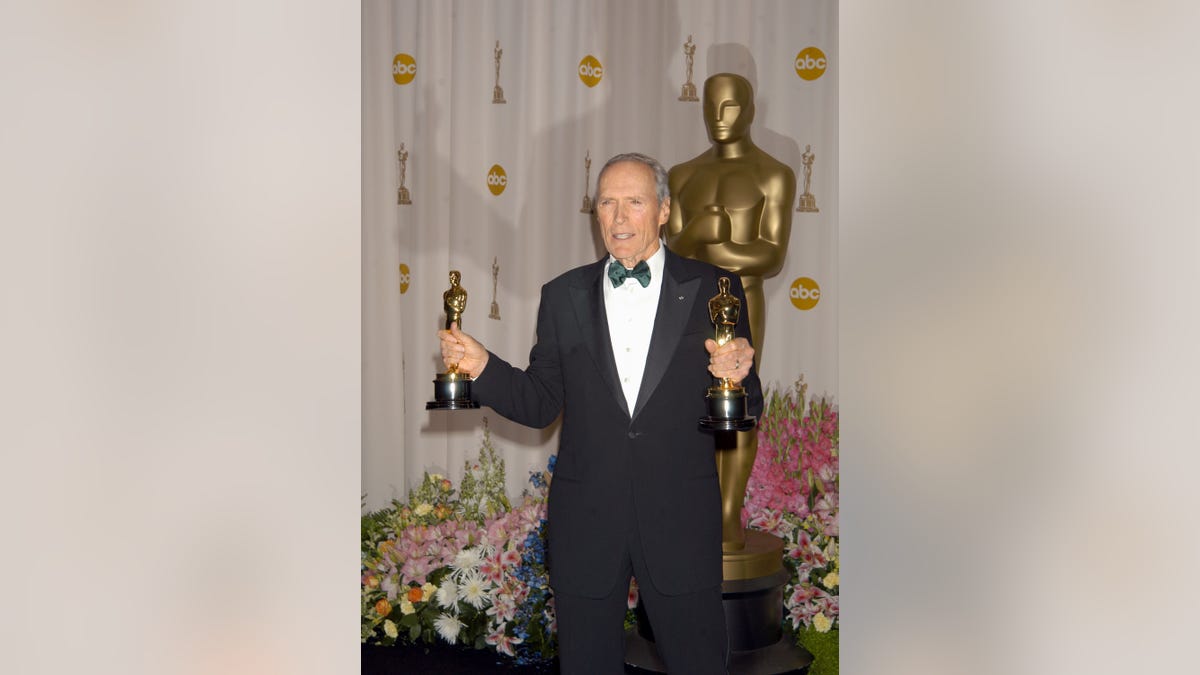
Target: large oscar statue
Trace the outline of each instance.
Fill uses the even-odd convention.
[[[480,408],[479,403],[473,399],[471,391],[472,377],[459,371],[456,364],[451,364],[445,373],[439,373],[434,380],[435,399],[427,402],[426,409],[430,410],[441,409],[450,410]],[[461,330],[462,324],[462,315],[465,310],[468,294],[460,285],[461,273],[452,269],[449,273],[450,288],[443,293],[443,303],[446,316],[444,326],[447,331],[456,322]]]
[[[743,77],[725,72],[709,77],[704,84],[703,113],[711,147],[694,158],[670,169],[671,210],[665,233],[669,248],[682,255],[706,261],[739,275],[744,288],[756,364],[761,364],[765,323],[763,279],[781,271],[791,230],[791,207],[797,185],[793,170],[754,145],[749,132],[755,112],[751,84]],[[723,501],[723,549],[727,552],[742,550],[746,538],[739,519],[746,486],[756,451],[755,432],[738,433],[735,444],[717,451]]]
[[[757,366],[762,361],[765,320],[763,280],[778,273],[783,265],[790,235],[792,204],[797,189],[794,170],[754,145],[750,133],[755,111],[751,82],[737,74],[719,73],[706,79],[700,103],[711,147],[697,156],[670,169],[671,212],[666,228],[666,242],[675,253],[713,263],[741,277]],[[723,590],[731,650],[743,660],[736,668],[731,658],[730,672],[783,672],[810,662],[812,657],[781,637],[782,589],[789,575],[782,566],[783,542],[779,537],[741,527],[741,515],[746,488],[757,450],[756,431],[716,431],[718,470],[722,500]]]

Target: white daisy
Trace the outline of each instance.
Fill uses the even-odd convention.
[[[450,578],[446,578],[436,592],[437,603],[444,608],[450,608],[456,604],[458,597],[458,588],[454,581]]]
[[[453,569],[460,574],[467,571],[476,569],[481,563],[483,559],[478,547],[468,547],[458,552],[452,565]]]
[[[460,581],[458,592],[458,597],[477,609],[482,609],[489,599],[487,594],[491,587],[491,583],[476,571],[469,571]]]
[[[442,613],[434,622],[434,626],[440,636],[450,644],[455,643],[461,629],[464,625],[457,617]]]

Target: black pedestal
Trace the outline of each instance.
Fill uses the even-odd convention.
[[[805,672],[813,657],[803,648],[793,644],[782,628],[783,588],[789,576],[784,569],[762,577],[722,582],[722,592],[730,650],[728,672],[732,675],[761,675]],[[666,672],[666,668],[655,648],[652,628],[641,605],[637,608],[638,626],[627,634],[626,651],[626,663],[639,669],[652,672]]]

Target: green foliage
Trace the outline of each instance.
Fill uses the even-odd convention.
[[[510,510],[511,506],[505,491],[505,464],[503,459],[498,456],[490,439],[490,430],[485,417],[483,437],[478,460],[466,463],[460,489],[456,515],[461,519],[473,520],[479,523],[502,512]]]
[[[808,670],[808,675],[839,675],[839,630],[835,629],[822,633],[810,626],[797,632],[797,643],[805,648],[813,655],[814,659]]]

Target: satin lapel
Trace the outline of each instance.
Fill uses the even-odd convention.
[[[634,412],[634,418],[641,411],[664,377],[671,360],[676,350],[689,316],[698,300],[701,280],[697,277],[681,279],[682,271],[677,263],[678,258],[668,250],[664,266],[664,275],[655,322],[642,381]]]
[[[602,378],[626,415],[630,413],[619,379],[611,344],[601,285],[601,277],[605,260],[602,260],[587,269],[573,281],[570,290],[573,308],[587,349],[591,355]]]

